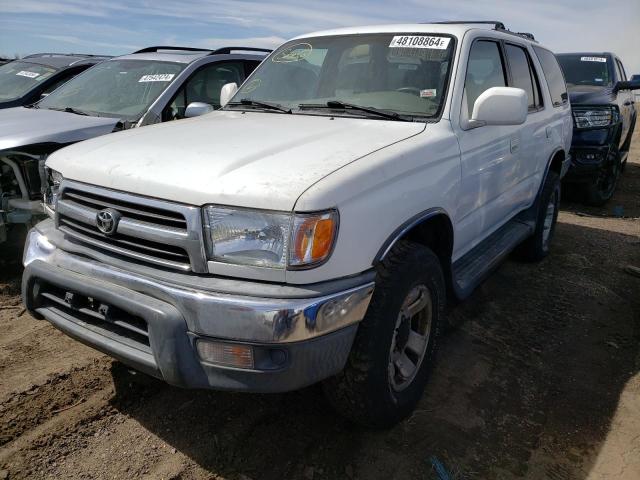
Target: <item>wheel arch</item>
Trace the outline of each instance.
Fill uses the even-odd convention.
[[[439,257],[444,272],[451,270],[450,269],[454,238],[453,225],[449,216],[443,208],[431,208],[416,215],[405,222],[390,235],[379,250],[373,262],[374,266],[383,261],[396,243],[402,240],[409,240],[428,247]]]

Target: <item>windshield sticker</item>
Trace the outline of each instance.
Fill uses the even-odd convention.
[[[40,76],[40,74],[35,72],[25,71],[21,71],[16,73],[17,76],[22,76],[30,78],[35,78],[39,76]]]
[[[260,87],[262,80],[258,78],[257,78],[248,82],[243,88],[243,93],[251,93]]]
[[[141,77],[138,81],[139,83],[150,82],[166,82],[170,81],[174,78],[175,74],[153,74],[149,75],[145,75]]]
[[[604,63],[607,61],[606,58],[602,57],[590,57],[584,56],[586,57],[581,57],[581,61],[584,62],[600,62]]]
[[[451,39],[447,37],[425,36],[394,36],[388,48],[412,48],[435,49],[446,49]]]
[[[298,43],[300,44],[295,44],[282,50],[272,57],[272,61],[276,63],[288,63],[300,61],[308,57],[311,53],[313,49],[312,45],[308,43]]]
[[[423,98],[431,98],[436,97],[437,91],[437,89],[422,89],[424,90],[420,90],[420,97]]]
[[[595,78],[594,81],[598,82],[602,82],[605,81],[601,78]]]

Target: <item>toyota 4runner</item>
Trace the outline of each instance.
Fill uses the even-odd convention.
[[[384,428],[409,415],[423,393],[442,330],[447,299],[464,299],[509,252],[516,248],[522,257],[538,261],[548,254],[557,216],[561,178],[567,169],[572,126],[563,77],[554,55],[527,35],[511,33],[501,24],[471,23],[461,24],[418,24],[349,28],[310,34],[291,40],[271,54],[239,89],[232,83],[221,88],[222,110],[189,120],[101,137],[56,151],[46,165],[60,180],[47,197],[51,217],[30,231],[24,254],[23,298],[29,311],[71,336],[139,370],[181,387],[263,392],[287,391],[322,381],[328,397],[340,412],[362,424]]]

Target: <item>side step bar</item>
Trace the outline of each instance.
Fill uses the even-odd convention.
[[[473,291],[499,264],[514,248],[533,233],[535,226],[535,222],[528,222],[516,217],[507,223],[492,234],[453,264],[452,269],[453,287],[456,295],[460,300],[468,297]]]

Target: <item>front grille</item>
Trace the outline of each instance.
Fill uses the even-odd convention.
[[[154,258],[162,259],[173,263],[177,262],[181,265],[189,265],[189,258],[186,252],[182,248],[165,245],[154,242],[116,233],[114,236],[107,236],[103,234],[96,228],[89,227],[85,224],[75,222],[66,217],[61,215],[60,220],[60,230],[67,232],[72,232],[76,237],[81,238],[87,243],[91,243],[98,247],[102,243],[107,243],[118,247],[123,251],[127,251],[132,254],[137,253],[144,259],[151,260]]]
[[[126,217],[158,225],[166,226],[174,228],[185,229],[187,228],[186,220],[183,215],[178,212],[174,212],[151,207],[142,207],[131,202],[113,199],[103,196],[75,190],[69,189],[64,192],[64,197],[76,203],[91,209],[100,210],[107,208],[113,208],[124,214]]]
[[[39,308],[45,308],[63,317],[92,331],[148,353],[151,353],[147,321],[141,318],[87,296],[72,292],[48,283],[40,282],[36,290],[38,294],[36,301]]]
[[[174,270],[204,272],[206,267],[201,248],[202,242],[199,209],[192,207],[71,182],[65,181],[62,186],[57,205],[56,216],[58,228],[74,241],[86,244],[102,253],[133,259],[138,262],[151,264]],[[102,232],[97,225],[97,214],[106,209],[115,210],[120,215],[116,230],[108,235]]]

